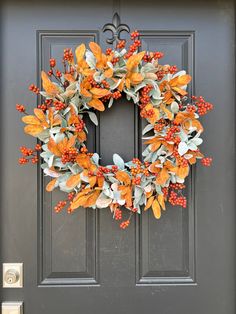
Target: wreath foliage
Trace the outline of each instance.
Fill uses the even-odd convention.
[[[120,41],[115,49],[108,48],[104,54],[98,43],[90,42],[88,50],[83,43],[75,49],[75,57],[71,49],[65,49],[63,59],[64,71],[56,70],[56,59],[50,59],[50,71],[41,73],[43,92],[34,85],[30,85],[30,90],[41,95],[43,102],[34,109],[34,115],[28,115],[24,105],[17,104],[16,109],[24,114],[22,121],[26,124],[24,132],[40,140],[42,144],[37,144],[33,150],[25,147],[20,148],[23,155],[19,160],[19,164],[27,164],[30,160],[35,164],[39,159],[37,150],[42,158],[41,166],[45,175],[52,178],[45,190],[51,191],[57,188],[69,194],[66,200],[60,201],[55,207],[55,211],[59,212],[68,204],[68,212],[72,212],[80,207],[105,208],[109,206],[115,220],[121,220],[120,227],[124,229],[129,225],[131,215],[152,208],[155,218],[159,219],[167,201],[174,205],[186,207],[186,199],[181,192],[185,187],[184,182],[190,171],[190,167],[200,158],[203,165],[207,166],[211,165],[211,158],[205,156],[200,152],[199,147],[202,143],[201,135],[203,131],[203,127],[199,120],[200,116],[205,114],[213,108],[212,104],[205,101],[203,97],[188,97],[187,86],[191,81],[191,76],[184,71],[177,71],[176,66],[162,65],[158,62],[164,55],[160,52],[137,51],[141,44],[138,38],[139,34],[136,30],[131,35],[132,44],[126,49],[126,41]],[[142,132],[146,147],[142,154],[143,162],[136,157],[126,163],[117,153],[113,155],[113,165],[101,166],[99,155],[88,151],[85,145],[88,133],[84,120],[87,115],[94,124],[98,125],[96,111],[103,111],[111,107],[115,99],[119,98],[123,95],[139,107],[141,117],[146,120],[146,125]],[[130,214],[127,220],[122,219],[123,208],[127,208]]]

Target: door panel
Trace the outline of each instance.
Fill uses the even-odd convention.
[[[1,226],[0,262],[24,262],[24,289],[1,289],[1,301],[23,300],[25,304],[24,314],[51,314],[134,313],[139,314],[156,312],[164,314],[231,314],[235,313],[235,270],[234,157],[234,102],[235,98],[234,13],[234,1],[200,1],[192,3],[183,0],[163,2],[153,1],[92,1],[83,3],[70,0],[53,2],[17,1],[10,0],[2,4],[1,21],[1,125],[1,169],[2,173],[0,222]],[[40,82],[40,70],[48,68],[48,60],[52,56],[60,60],[64,48],[70,47],[74,48],[83,42],[97,41],[105,50],[107,34],[102,33],[102,26],[111,20],[115,10],[121,15],[121,22],[141,32],[142,50],[159,50],[165,53],[164,63],[175,64],[192,75],[193,79],[190,93],[204,96],[216,105],[214,111],[204,119],[205,131],[205,151],[214,157],[214,164],[209,170],[198,166],[192,170],[187,189],[188,203],[187,209],[169,207],[160,220],[155,220],[150,212],[146,212],[132,221],[131,226],[123,232],[107,210],[86,210],[82,208],[70,216],[65,212],[58,214],[53,213],[54,204],[64,196],[61,192],[46,193],[45,188],[48,181],[36,167],[23,168],[17,165],[18,154],[17,147],[21,145],[32,146],[35,140],[24,135],[15,108],[16,103],[29,104],[33,109],[36,98],[26,91],[31,83]],[[112,163],[112,155],[115,151],[128,160],[135,156],[141,156],[143,145],[141,139],[142,124],[137,107],[123,98],[114,103],[113,107],[100,114],[97,129],[87,120],[89,132],[88,149],[100,153],[103,165]]]

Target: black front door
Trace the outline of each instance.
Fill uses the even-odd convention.
[[[228,1],[144,1],[71,1],[20,1],[8,0],[2,5],[1,22],[1,163],[1,262],[24,262],[24,287],[20,289],[1,289],[1,301],[24,301],[24,314],[91,314],[96,313],[111,314],[125,313],[140,314],[146,313],[175,314],[235,314],[235,264],[234,147],[235,102],[234,69],[234,1]],[[49,57],[61,58],[64,48],[74,48],[83,42],[97,41],[105,50],[108,33],[102,33],[103,24],[110,22],[115,11],[120,14],[121,22],[141,32],[142,50],[159,50],[165,52],[164,63],[175,64],[193,76],[193,94],[202,94],[215,105],[215,110],[205,118],[205,150],[214,156],[213,166],[209,169],[198,167],[192,171],[187,190],[189,201],[187,209],[177,207],[169,208],[160,220],[153,219],[151,212],[146,212],[124,231],[113,221],[108,209],[94,211],[81,208],[72,215],[54,213],[53,208],[56,201],[61,199],[61,194],[56,192],[51,195],[44,190],[47,182],[35,167],[22,168],[17,165],[19,145],[34,146],[34,140],[23,133],[15,107],[16,102],[35,106],[35,99],[27,90],[30,84],[39,82],[40,69],[47,69]],[[132,103],[122,98],[110,109],[100,115],[98,128],[90,127],[89,150],[100,152],[104,164],[111,163],[114,151],[127,160],[141,155],[140,128],[139,114]]]

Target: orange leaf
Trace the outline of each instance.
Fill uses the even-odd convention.
[[[131,56],[127,61],[126,66],[128,71],[130,71],[138,65],[141,61],[146,52],[144,51],[143,51],[139,53]]]
[[[188,94],[188,92],[178,87],[173,87],[173,90],[178,93],[182,96],[184,96]]]
[[[71,175],[67,181],[66,184],[67,187],[72,188],[76,187],[80,182],[81,181],[80,176],[80,174],[76,174],[78,175]]]
[[[122,199],[124,199],[126,203],[127,208],[132,206],[132,190],[131,186],[120,186],[119,185],[118,190],[121,191],[121,195]]]
[[[168,179],[169,178],[169,174],[166,168],[164,168],[166,167],[162,168],[156,180],[156,183],[160,185],[164,185]]]
[[[144,78],[141,74],[142,73],[132,73],[131,77],[130,75],[130,80],[132,85],[136,85],[142,82]]]
[[[47,75],[43,70],[41,73],[42,83],[42,85],[47,94],[50,94],[48,95],[54,96],[60,92],[59,88],[53,83],[50,80]]]
[[[154,114],[150,117],[147,119],[149,120],[151,124],[155,124],[155,122],[157,122],[159,120],[160,114],[159,110],[157,108],[153,108],[153,112]]]
[[[98,190],[94,190],[89,196],[86,202],[85,201],[84,207],[90,207],[94,205],[95,205],[96,202],[101,192]]]
[[[77,194],[77,195],[74,199],[71,204],[71,209],[75,209],[81,206],[86,207],[90,207],[94,205],[95,205],[96,201],[99,196],[101,192],[99,190],[95,190],[91,191],[91,189],[85,189],[85,190]]]
[[[152,207],[153,213],[156,219],[160,219],[161,215],[161,209],[159,204],[157,200],[155,199],[152,204]]]
[[[76,48],[75,53],[78,65],[80,63],[84,56],[86,49],[85,45],[83,44],[82,44]]]
[[[97,178],[98,186],[98,187],[102,188],[104,183],[105,179],[104,177],[99,177]]]
[[[61,157],[62,155],[61,151],[59,150],[57,145],[53,138],[50,138],[50,139],[47,145],[49,150],[56,156]]]
[[[82,96],[83,96],[87,98],[91,98],[92,96],[92,94],[87,90],[85,88],[81,88],[80,92]]]
[[[41,121],[44,122],[46,121],[46,118],[44,113],[41,109],[35,108],[34,111],[35,116]]]
[[[113,75],[113,69],[111,68],[108,69],[104,71],[104,76],[107,78],[111,78]]]
[[[109,94],[111,92],[108,90],[100,88],[95,88],[95,87],[91,89],[90,88],[90,92],[98,98],[103,97]]]
[[[74,114],[73,114],[69,117],[68,121],[68,125],[70,125],[75,124],[80,122],[79,119],[79,117]]]
[[[166,114],[168,119],[171,120],[172,120],[174,116],[172,112],[170,111],[162,104],[161,106],[160,106],[164,113]]]
[[[70,148],[75,145],[76,139],[76,135],[72,136],[71,136],[68,141],[66,147],[69,148]]]
[[[22,121],[27,124],[36,125],[40,125],[41,123],[38,118],[32,115],[30,115],[22,117]]]
[[[198,131],[203,131],[203,126],[202,125],[198,120],[194,119],[192,122],[192,125],[194,128],[195,126]]]
[[[186,178],[188,176],[189,170],[189,166],[184,167],[180,166],[177,171],[177,176],[181,178],[182,179]]]
[[[151,151],[154,152],[158,150],[161,145],[161,142],[158,142],[151,145]]]
[[[122,171],[118,171],[117,173],[116,171],[116,177],[118,180],[126,185],[129,185],[131,182],[131,180],[129,176],[126,172]]]
[[[57,178],[56,178],[54,179],[53,179],[47,184],[46,189],[47,192],[51,192],[54,188],[57,181]]]
[[[82,143],[82,142],[86,141],[87,137],[85,132],[83,131],[79,131],[81,132],[78,132],[77,136],[78,140]]]
[[[88,103],[89,106],[95,108],[95,109],[100,111],[104,111],[105,109],[103,102],[101,100],[97,99],[93,98],[95,99],[93,99],[90,101]]]
[[[97,181],[97,177],[95,176],[90,176],[89,179],[89,184],[92,189],[95,185]]]
[[[87,195],[86,195],[78,193],[74,200],[72,201],[71,206],[70,204],[71,209],[75,209],[81,206],[84,206],[87,201],[89,197],[88,193]]]
[[[83,206],[87,200],[92,190],[90,188],[86,188],[84,189],[75,196],[71,204],[71,209],[75,209],[79,207],[79,206]]]
[[[129,90],[131,87],[131,82],[129,78],[126,78],[125,81],[126,86]]]
[[[150,172],[155,173],[159,173],[161,170],[161,168],[157,166],[161,165],[160,164],[160,162],[158,161],[156,161],[152,163],[149,167]]]
[[[75,82],[75,79],[73,75],[66,73],[68,74],[64,74],[64,78],[68,81],[71,82]]]
[[[88,169],[90,167],[91,163],[89,156],[88,156],[85,154],[79,154],[76,159],[76,162],[83,168]]]
[[[144,206],[144,211],[148,210],[152,205],[152,204],[154,200],[154,196],[151,196],[148,200],[145,207]]]
[[[178,77],[178,85],[183,86],[189,84],[191,80],[192,79],[190,75],[186,74],[187,75],[182,75]]]
[[[123,78],[118,86],[118,90],[121,92],[122,92],[124,87],[125,81]]]
[[[28,125],[24,127],[24,131],[25,133],[35,137],[43,131],[45,129],[42,126],[38,125]]]
[[[94,42],[91,42],[90,41],[89,46],[95,57],[98,62],[101,61],[102,57],[102,52],[101,48],[98,44]]]
[[[165,198],[163,194],[159,194],[158,197],[158,201],[164,211],[166,209],[165,204]]]

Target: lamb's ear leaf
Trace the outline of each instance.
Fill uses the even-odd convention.
[[[94,112],[88,111],[88,114],[91,121],[97,126],[98,126],[98,120],[96,114]]]
[[[115,153],[113,156],[113,161],[116,166],[118,166],[119,169],[122,170],[124,169],[125,165],[124,161],[119,155]]]

